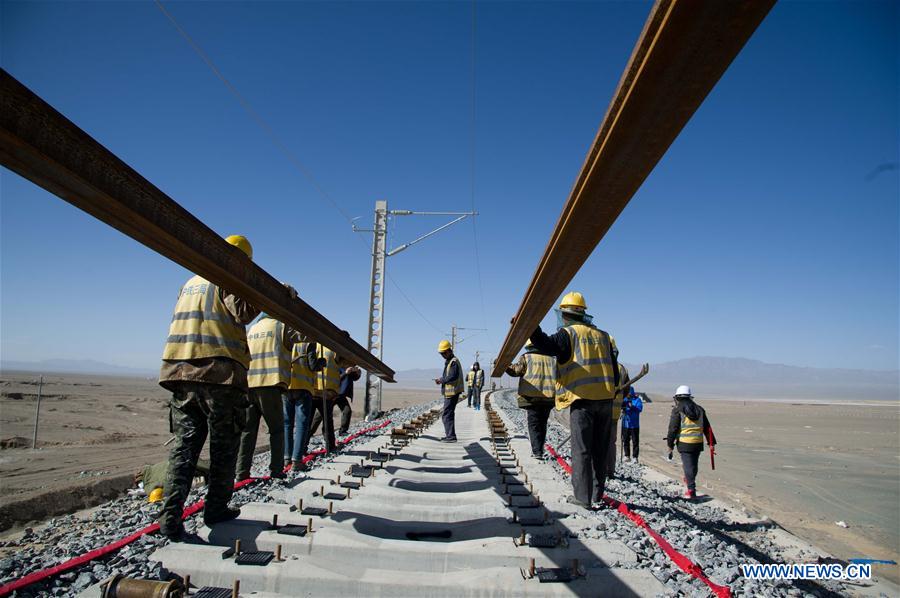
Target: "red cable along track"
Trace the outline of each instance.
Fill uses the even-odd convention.
[[[159,523],[153,523],[131,534],[105,546],[93,550],[47,569],[40,570],[0,587],[0,597],[8,595],[15,591],[78,567],[91,561],[113,553],[144,536],[159,531]],[[380,424],[365,429],[348,436],[337,444],[342,446],[361,436],[383,428],[391,424],[391,419]],[[182,518],[186,519],[198,513],[204,508],[205,500],[200,500],[185,508]],[[262,481],[268,480],[271,476],[265,476],[260,478],[251,478],[235,483],[234,490]],[[323,448],[308,454],[303,459],[303,463],[307,463],[326,453]]]
[[[718,598],[731,598],[732,594],[729,587],[716,584],[705,575],[701,567],[676,549],[660,534],[649,526],[643,517],[630,510],[626,504],[604,494],[603,498],[605,502],[645,531],[659,546],[663,551],[681,570],[706,584]],[[567,473],[571,475],[572,471],[571,465],[548,443],[546,447],[549,453]]]

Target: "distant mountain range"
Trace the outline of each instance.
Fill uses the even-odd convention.
[[[49,373],[63,373],[94,374],[118,376],[144,377],[158,375],[158,370],[125,367],[88,359],[79,360],[67,359],[49,359],[35,362],[0,360],[0,372],[15,371],[23,371]]]
[[[650,373],[637,385],[639,390],[656,395],[670,396],[679,384],[689,384],[698,397],[717,398],[830,399],[861,400],[900,400],[900,370],[887,371],[813,368],[773,364],[751,359],[702,356],[651,365]],[[155,376],[158,372],[154,370],[119,366],[92,360],[51,359],[38,362],[0,361],[0,371],[26,371],[50,373],[68,373],[142,377]],[[436,389],[433,379],[442,375],[439,368],[402,370],[396,373],[397,386],[403,388],[419,388]],[[504,375],[503,382],[505,386],[515,385],[516,381]],[[639,371],[639,364],[625,364],[632,373]]]
[[[721,398],[742,398],[882,400],[900,400],[900,370],[887,371],[814,368],[772,364],[752,359],[702,356],[650,365],[649,374],[637,385],[641,391],[670,396],[678,385],[689,384],[698,397]],[[434,388],[433,379],[441,375],[440,368],[399,371],[395,376],[399,387]],[[641,367],[636,364],[625,364],[631,373],[636,373]],[[504,376],[504,386],[515,385],[514,380]]]

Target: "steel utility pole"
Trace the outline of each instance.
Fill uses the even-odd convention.
[[[375,204],[374,224],[373,229],[362,229],[353,224],[354,232],[373,232],[372,264],[370,286],[369,316],[367,342],[367,349],[380,360],[383,352],[384,294],[386,259],[403,251],[413,245],[471,216],[476,216],[478,212],[422,212],[407,210],[388,210],[387,201],[378,199]],[[414,215],[429,216],[456,216],[453,220],[409,242],[390,250],[387,249],[387,226],[389,217]],[[366,378],[365,411],[367,420],[373,418],[381,413],[382,397],[382,381],[367,371]]]
[[[451,329],[451,346],[456,354],[456,347],[457,343],[456,341],[457,331],[463,330],[470,331],[487,331],[487,329],[481,328],[474,328],[460,327],[452,324]],[[468,339],[464,339],[460,341],[460,343]],[[476,356],[476,362],[477,360],[477,354]]]

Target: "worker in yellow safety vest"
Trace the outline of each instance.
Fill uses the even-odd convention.
[[[713,454],[716,440],[711,428],[708,417],[704,409],[694,402],[691,387],[682,385],[677,388],[673,398],[674,404],[670,417],[667,439],[669,450],[668,459],[672,460],[672,453],[676,445],[678,449],[682,462],[686,487],[685,497],[689,500],[696,499],[696,479],[700,454],[703,450],[704,437],[710,446]]]
[[[557,410],[569,409],[570,422],[573,496],[566,497],[567,502],[588,509],[593,509],[592,500],[601,508],[606,479],[606,466],[612,420],[612,405],[619,376],[617,357],[610,334],[594,326],[583,296],[580,292],[570,292],[563,297],[558,310],[559,329],[554,335],[546,335],[539,326],[530,337],[537,353],[555,357],[557,362],[556,397],[555,401]]]
[[[484,372],[480,367],[479,362],[474,362],[472,368],[467,374],[466,382],[467,386],[467,407],[473,407],[476,411],[480,410],[480,396],[484,383]]]
[[[607,470],[607,479],[615,479],[616,463],[617,450],[616,445],[618,437],[618,423],[621,416],[622,406],[624,398],[628,391],[628,387],[626,387],[617,392],[613,400],[612,417],[612,423],[606,464]],[[622,363],[618,363],[619,381],[619,386],[626,384],[630,378],[628,371]],[[616,346],[614,337],[610,337],[614,351],[618,356],[618,350]]]
[[[506,369],[508,375],[519,378],[517,403],[519,407],[525,410],[527,415],[527,425],[533,458],[543,460],[548,421],[551,412],[554,405],[556,392],[556,362],[553,357],[539,354],[531,342],[525,344],[525,351],[517,362]]]
[[[241,510],[228,507],[232,494],[240,432],[243,427],[248,389],[247,372],[250,360],[245,327],[260,311],[243,299],[198,276],[193,276],[180,289],[163,352],[159,383],[172,393],[169,409],[170,428],[175,437],[170,453],[165,486],[165,496],[159,519],[161,532],[174,542],[186,539],[182,520],[183,507],[193,480],[196,466],[207,435],[210,439],[209,456],[210,461],[209,478],[204,511],[204,523],[211,525],[237,517]],[[246,237],[234,235],[226,238],[241,259],[252,259],[252,248]]]
[[[444,365],[441,378],[433,379],[435,383],[441,387],[441,393],[443,400],[442,420],[445,430],[445,435],[441,440],[445,442],[457,442],[455,427],[455,409],[464,388],[463,370],[458,358],[454,355],[451,343],[446,340],[441,340],[438,345],[438,352],[444,359]]]
[[[323,435],[326,451],[331,453],[336,449],[335,432],[333,422],[333,408],[340,389],[341,377],[341,372],[344,362],[333,350],[318,344],[316,348],[317,361],[321,363],[321,370],[316,373],[315,377],[316,387],[313,393],[313,414],[310,426],[309,437],[314,436],[320,424],[324,421],[323,428]]]
[[[316,374],[325,365],[316,359],[317,344],[304,340],[293,345],[291,355],[290,377],[287,394],[283,399],[284,423],[284,462],[291,466],[291,470],[296,472],[307,470],[304,458],[309,444],[313,405],[313,393],[316,389]]]
[[[248,372],[249,398],[250,405],[247,409],[245,428],[242,432],[237,464],[237,481],[249,478],[261,418],[265,420],[269,432],[270,448],[269,472],[271,477],[284,478],[284,419],[282,395],[287,391],[290,380],[290,363],[292,346],[302,339],[302,334],[266,314],[262,314],[259,320],[251,326],[247,333],[248,343],[251,356],[250,368]]]

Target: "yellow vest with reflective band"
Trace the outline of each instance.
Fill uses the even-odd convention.
[[[336,394],[340,388],[340,370],[337,364],[337,354],[319,343],[317,353],[317,358],[324,358],[326,362],[324,369],[315,373],[316,387],[317,392],[321,397],[323,389],[323,372],[324,374],[324,390],[328,391],[332,391]]]
[[[569,336],[572,354],[568,362],[558,365],[557,378],[556,409],[561,410],[567,408],[576,400],[613,400],[615,393],[615,374],[613,367],[610,338],[607,333],[591,326],[579,323],[562,328]]]
[[[466,381],[469,387],[473,387],[482,388],[484,381],[484,371],[480,369],[476,371],[474,370],[469,370]]]
[[[614,422],[619,420],[625,393],[627,393],[627,387],[621,391],[617,392],[613,401],[612,418]],[[620,363],[618,364],[619,372],[619,385],[621,385],[630,378],[626,367]]]
[[[284,324],[270,317],[263,317],[248,330],[247,336],[249,348],[251,355],[251,363],[248,372],[248,384],[250,388],[276,386],[287,387],[290,380],[290,356],[284,345]]]
[[[442,377],[446,377],[450,368],[451,364],[455,362],[457,365],[457,370],[459,374],[456,379],[456,380],[442,385],[442,396],[449,397],[462,393],[464,390],[464,385],[461,365],[457,357],[455,356],[448,360],[445,364]]]
[[[554,357],[532,353],[523,354],[526,366],[526,371],[519,381],[518,386],[518,394],[524,397],[554,399],[556,392],[556,361]]]
[[[315,377],[316,373],[308,367],[307,354],[309,347],[309,342],[294,343],[291,355],[290,379],[289,386],[289,390],[306,390],[310,392],[314,391],[316,387]]]
[[[250,358],[245,327],[237,322],[219,296],[218,287],[199,276],[194,276],[181,288],[174,312],[162,359],[178,361],[217,357],[229,358],[239,363],[246,369],[250,364]]]
[[[703,431],[701,421],[692,419],[682,413],[680,431],[678,439],[679,443],[695,444],[703,442]]]

